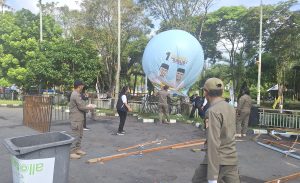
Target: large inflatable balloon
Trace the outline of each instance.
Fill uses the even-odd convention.
[[[197,39],[187,32],[180,30],[171,30],[160,33],[152,38],[147,45],[144,52],[142,61],[143,69],[146,75],[150,80],[156,87],[160,87],[164,85],[168,85],[172,91],[178,94],[182,95],[186,95],[189,89],[197,79],[201,72],[202,71],[204,59],[203,50],[200,44]]]

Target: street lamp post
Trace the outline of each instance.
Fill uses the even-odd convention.
[[[119,87],[120,79],[119,81],[120,77],[120,72],[121,68],[120,67],[121,63],[120,58],[121,54],[120,56],[121,48],[121,7],[120,0],[118,0],[118,58],[117,65],[116,80],[115,97],[116,100],[118,99]],[[115,106],[116,104],[116,103],[115,101]]]
[[[258,73],[257,90],[257,105],[260,106],[260,95],[261,79],[261,64],[262,48],[262,19],[263,13],[262,0],[261,0],[260,5],[260,24],[259,41],[259,54],[258,69]]]
[[[40,12],[40,42],[44,41],[43,40],[43,38],[42,33],[43,35],[42,28],[42,2],[41,1],[43,0],[39,0]]]

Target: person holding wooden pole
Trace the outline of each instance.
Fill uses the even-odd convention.
[[[167,98],[170,96],[168,95],[170,95],[168,91],[169,87],[166,85],[164,85],[161,90],[157,92],[158,100],[159,113],[159,117],[160,123],[162,123],[169,124],[170,122],[169,109],[168,104],[169,106]],[[166,120],[164,119],[165,117],[166,119]]]
[[[222,98],[224,88],[224,84],[220,79],[216,78],[210,78],[205,82],[204,87],[204,94],[210,106],[205,115],[206,139],[207,139],[205,156],[203,161],[196,170],[192,179],[192,183],[240,183],[237,166],[238,162],[235,139],[236,126],[235,117],[235,109]]]
[[[69,106],[70,110],[69,118],[71,123],[71,134],[75,139],[72,144],[71,147],[71,151],[70,158],[73,159],[80,159],[82,155],[83,156],[87,153],[83,151],[81,149],[81,141],[83,136],[83,132],[84,114],[89,111],[94,109],[95,107],[91,105],[86,105],[84,101],[81,98],[80,93],[81,93],[84,86],[83,82],[77,79],[74,83],[74,89],[71,95],[70,100]]]

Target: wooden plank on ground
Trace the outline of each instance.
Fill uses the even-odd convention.
[[[160,143],[165,140],[167,139],[163,139],[161,140],[157,140],[143,143],[132,146],[126,148],[118,149],[117,151],[119,152],[129,150],[135,148],[142,147],[148,145]]]
[[[273,130],[282,131],[291,132],[300,133],[299,129],[285,128],[269,128],[267,129]]]
[[[300,172],[299,172],[297,173],[296,173],[283,177],[269,181],[265,182],[266,183],[282,183],[287,182],[291,180],[295,180],[296,179],[297,181],[297,178],[300,178]]]
[[[266,139],[262,139],[268,144],[273,144],[283,147],[287,147],[285,148],[291,149],[297,151],[299,151],[300,149],[294,148],[291,146],[289,146],[277,141],[273,141]]]
[[[171,149],[178,149],[183,148],[197,146],[202,145],[206,142],[201,142],[197,143],[191,144],[182,145],[171,147]]]
[[[121,158],[126,157],[133,155],[145,154],[148,153],[163,150],[168,149],[172,149],[172,147],[181,146],[183,145],[194,144],[198,143],[196,144],[202,143],[204,144],[206,140],[204,139],[200,139],[198,140],[194,140],[180,143],[164,146],[156,147],[154,148],[146,149],[138,151],[131,152],[118,154],[114,155],[97,158],[90,159],[86,162],[89,163],[93,163],[109,161],[109,160]]]

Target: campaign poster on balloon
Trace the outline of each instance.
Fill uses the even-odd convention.
[[[146,75],[154,85],[158,88],[164,85],[168,85],[171,91],[180,95],[187,95],[188,90],[194,83],[202,72],[204,59],[203,50],[200,44],[197,39],[186,31],[178,30],[170,30],[160,33],[152,38],[147,45],[144,52],[142,61],[143,69]]]

